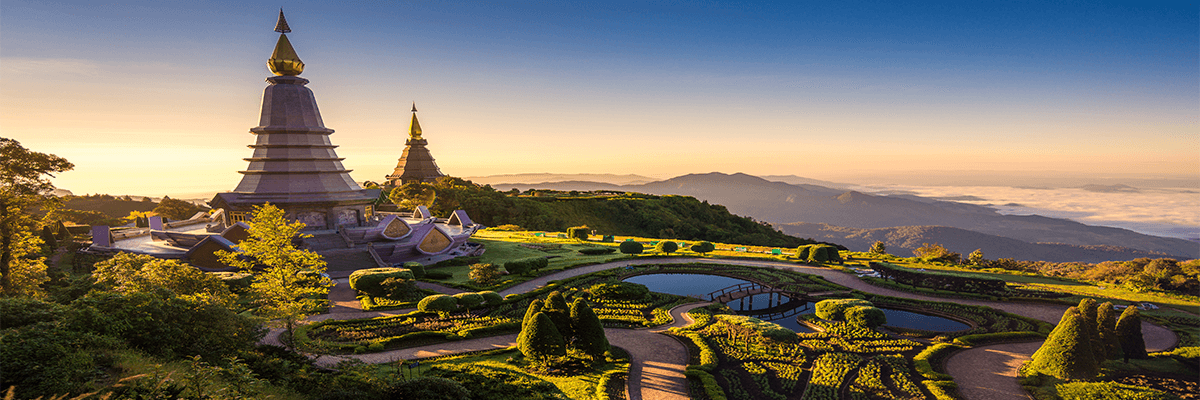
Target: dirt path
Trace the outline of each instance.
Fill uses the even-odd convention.
[[[1031,355],[1041,346],[1042,341],[1035,342],[1011,343],[984,346],[968,349],[952,356],[946,363],[946,369],[954,378],[960,394],[966,399],[975,400],[1028,399],[1030,395],[1017,383],[1017,370],[1023,362],[1029,360]]]

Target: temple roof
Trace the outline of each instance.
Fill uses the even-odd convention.
[[[397,186],[412,182],[434,182],[437,178],[445,176],[438,167],[430,151],[426,148],[427,140],[423,139],[422,132],[416,113],[415,102],[412,109],[413,115],[410,130],[410,138],[405,142],[406,146],[393,173],[386,177],[390,185]]]

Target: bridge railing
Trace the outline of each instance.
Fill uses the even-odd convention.
[[[770,289],[769,287],[753,282],[744,282],[746,283],[741,283],[718,290],[707,294],[706,297],[711,301],[724,295],[729,293],[746,291],[756,289]]]

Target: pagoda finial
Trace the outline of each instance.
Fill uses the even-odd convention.
[[[422,131],[416,114],[415,101],[412,109],[413,113],[411,125],[410,130],[410,140],[422,140]]]
[[[280,8],[279,16],[278,19],[277,24],[274,30],[275,32],[284,33],[289,33],[292,31],[288,25],[283,12],[282,8]]]
[[[298,75],[303,71],[304,65],[299,58],[285,34],[291,31],[285,19],[281,8],[279,18],[276,26],[275,31],[281,33],[279,39],[272,55],[268,61],[267,65],[271,72],[276,75],[285,76],[294,76]]]

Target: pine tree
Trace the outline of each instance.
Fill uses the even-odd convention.
[[[1146,351],[1142,331],[1140,314],[1135,306],[1128,306],[1121,315],[1116,325],[1116,330],[1118,338],[1123,354],[1124,361],[1127,362],[1130,358],[1137,359],[1144,359],[1148,357]]]
[[[1099,371],[1098,364],[1093,355],[1089,340],[1087,340],[1084,325],[1091,325],[1094,321],[1084,321],[1076,308],[1072,307],[1064,313],[1059,323],[1050,334],[1045,342],[1035,353],[1032,358],[1031,367],[1035,371],[1062,379],[1085,379],[1095,377]]]
[[[609,346],[602,323],[588,304],[581,298],[576,298],[571,304],[570,315],[575,331],[576,340],[573,346],[588,355],[594,360],[602,359]]]
[[[558,291],[549,293],[541,311],[546,314],[554,324],[560,334],[569,342],[574,335],[571,323],[569,307],[565,300],[564,296]]]
[[[518,336],[518,348],[528,358],[534,360],[544,360],[551,357],[565,355],[565,343],[562,336],[557,330],[550,318],[543,313],[539,312],[532,317],[529,325]]]
[[[1116,329],[1117,321],[1117,314],[1111,302],[1106,302],[1098,305],[1097,316],[1097,326],[1104,348],[1106,359],[1116,359],[1122,357],[1122,351]]]

